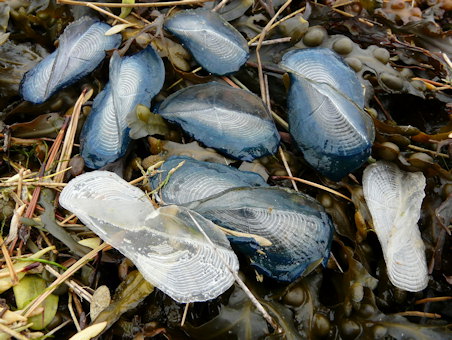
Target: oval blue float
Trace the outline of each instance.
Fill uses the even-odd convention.
[[[288,98],[288,110],[289,130],[297,145],[302,151],[307,162],[321,173],[333,180],[337,181],[362,165],[370,155],[375,133],[372,119],[363,111],[364,103],[363,89],[356,75],[335,53],[328,49],[317,48],[290,51],[284,55],[280,65],[289,73],[291,81]]]
[[[157,112],[166,119],[178,124],[190,135],[207,146],[214,148],[223,153],[236,159],[248,161],[268,155],[274,154],[277,150],[280,138],[278,132],[267,108],[260,98],[245,90],[234,88],[215,82],[210,82],[185,88],[171,95],[158,107]]]
[[[265,238],[270,241],[273,245],[262,247],[253,238],[232,236],[228,236],[234,247],[250,257],[252,265],[260,272],[279,281],[292,281],[307,271],[312,270],[317,265],[328,260],[334,228],[330,218],[319,203],[309,196],[287,189],[275,187],[250,187],[246,188],[233,188],[205,199],[187,204],[186,206],[221,226],[244,233],[254,234]]]
[[[87,17],[83,17],[68,26],[60,37],[58,49],[44,59],[32,69],[25,74],[20,86],[20,92],[25,100],[35,103],[41,103],[45,101],[60,89],[68,86],[74,83],[94,70],[106,56],[106,50],[116,49],[121,44],[121,35],[117,34],[105,36],[105,33],[112,27],[107,24],[99,22],[92,18]]]
[[[249,50],[246,39],[231,25],[217,13],[201,9],[180,11],[166,20],[164,27],[179,39],[186,48],[190,51],[197,62],[205,69],[213,74],[222,75],[226,75],[238,71],[249,57]]]
[[[127,123],[127,116],[135,114],[135,107],[139,104],[149,106],[152,99],[162,88],[164,80],[164,68],[162,60],[152,47],[148,47],[135,55],[122,58],[115,52],[110,63],[110,80],[102,92],[95,98],[91,113],[85,123],[80,137],[81,143],[81,154],[89,168],[98,169],[125,155],[128,146],[130,142],[129,131]]]
[[[152,189],[156,188],[167,179],[171,170],[176,168],[181,162],[185,162],[171,174],[166,184],[160,190],[160,196],[165,204],[175,204],[179,205],[202,199],[214,195],[231,188],[235,187],[258,186],[268,186],[264,179],[259,175],[255,173],[246,171],[241,171],[237,169],[226,165],[215,163],[199,161],[190,157],[182,156],[171,156],[159,169],[160,173],[152,177],[151,181]]]

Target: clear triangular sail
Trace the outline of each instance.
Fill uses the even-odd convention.
[[[76,214],[81,220],[105,241],[117,249],[133,262],[148,281],[179,302],[205,301],[217,297],[233,284],[234,278],[228,267],[234,271],[238,271],[238,261],[225,236],[215,225],[198,214],[183,207],[171,206],[155,209],[142,191],[129,184],[115,174],[102,171],[94,171],[77,177],[69,183],[61,193],[60,204],[65,208]],[[207,241],[205,234],[213,242],[215,248]]]

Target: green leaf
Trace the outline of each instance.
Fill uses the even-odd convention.
[[[122,7],[121,9],[120,18],[125,18],[129,15],[132,10],[132,8],[130,7]],[[135,0],[122,0],[122,4],[135,4]]]
[[[12,287],[13,283],[9,275],[4,275],[9,273],[8,268],[0,269],[0,294]],[[13,267],[17,274],[19,280],[23,278],[26,274],[25,268],[31,264],[27,262],[14,263]],[[38,259],[50,250],[54,249],[54,247],[48,247],[28,257],[28,259]]]
[[[20,280],[19,284],[13,287],[16,304],[19,309],[23,309],[30,302],[45,291],[46,287],[46,281],[38,276],[31,275]],[[44,301],[41,305],[43,308],[43,312],[39,314],[29,318],[29,322],[34,324],[29,328],[36,330],[40,330],[46,327],[53,319],[56,313],[58,306],[58,296],[51,294]]]
[[[131,129],[129,133],[131,138],[136,139],[151,135],[157,134],[165,136],[169,134],[170,130],[166,122],[163,117],[157,114],[152,113],[145,105],[138,104],[135,109],[133,113],[127,117],[128,125]]]

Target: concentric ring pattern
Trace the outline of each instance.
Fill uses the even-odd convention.
[[[276,187],[255,187],[230,189],[218,194],[199,201],[185,205],[217,224],[230,229],[261,236],[269,240],[273,245],[266,247],[262,247],[248,238],[230,236],[231,242],[239,249],[250,257],[252,265],[260,272],[279,281],[292,281],[299,276],[313,263],[319,263],[328,259],[333,232],[332,222],[319,203],[311,198],[300,193]]]
[[[333,89],[342,93],[347,97],[354,101],[359,107],[363,107],[364,103],[363,88],[354,71],[348,66],[344,62],[336,53],[329,49],[325,48],[310,48],[312,49],[295,50],[289,51],[283,57],[280,66],[287,71],[302,78],[305,78],[315,83],[320,83],[327,84]]]
[[[169,206],[155,210],[145,194],[138,189],[130,185],[118,176],[112,173],[101,171],[94,171],[77,177],[66,186],[60,197],[60,205],[76,214],[81,220],[105,241],[112,245],[132,261],[148,281],[177,301],[183,303],[208,300],[217,297],[233,284],[234,278],[228,268],[237,272],[239,264],[236,257],[223,233],[209,221],[198,214],[183,207]],[[207,236],[212,243],[207,241]]]
[[[235,168],[221,164],[201,161],[196,160],[190,157],[182,156],[171,156],[159,169],[160,173],[152,177],[151,184],[153,188],[157,188],[161,183],[165,181],[170,171],[175,168],[182,162],[185,163],[170,175],[168,182],[160,189],[161,198],[165,204],[175,204],[179,205],[202,199],[219,193],[223,191],[234,187],[257,186],[268,186],[261,176],[253,172],[241,171]]]
[[[192,54],[198,63],[205,69],[213,74],[224,75],[238,71],[241,66],[245,63],[249,56],[249,49],[245,38],[232,26],[219,15],[211,11],[201,9],[181,11],[170,17],[165,23],[165,28],[179,39],[182,43]]]
[[[84,125],[81,136],[81,154],[87,166],[91,168],[97,169],[121,157],[125,154],[130,141],[127,116],[134,116],[137,121],[134,111],[137,104],[149,106],[152,99],[160,90],[164,81],[164,67],[161,59],[150,45],[146,49],[132,56],[120,58],[118,54],[114,53],[110,63],[110,81],[101,93],[95,98],[91,113]]]
[[[374,129],[372,119],[363,111],[364,101],[363,91],[358,79],[353,71],[337,56],[330,49],[305,49],[291,51],[285,54],[280,65],[289,72],[291,81],[288,98],[288,110],[289,130],[297,145],[302,151],[307,162],[324,175],[334,180],[338,180],[357,168],[369,157],[374,137]]]
[[[366,201],[372,216],[375,230],[381,245],[387,268],[389,278],[394,285],[405,290],[414,292],[422,290],[428,285],[428,275],[424,244],[417,223],[420,217],[421,205],[424,197],[425,177],[421,172],[411,173],[402,171],[393,163],[380,161],[367,167],[363,176],[363,190]]]
[[[83,17],[69,25],[59,39],[59,48],[54,52],[25,74],[20,86],[20,92],[25,100],[35,103],[41,103],[45,101],[57,91],[62,88],[71,85],[94,70],[105,57],[106,51],[118,47],[121,41],[121,36],[117,34],[105,36],[105,32],[112,28],[107,24],[98,22],[94,19],[87,17]]]
[[[214,148],[231,157],[242,160],[251,161],[256,158],[276,153],[279,143],[279,135],[267,109],[260,99],[247,91],[230,87],[216,82],[211,82],[185,88],[169,96],[158,108],[158,113],[168,120],[179,124],[189,134],[206,145]]]

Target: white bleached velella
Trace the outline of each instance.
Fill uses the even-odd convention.
[[[395,286],[408,291],[415,292],[423,290],[428,285],[428,274],[425,253],[425,247],[417,223],[420,217],[421,205],[425,195],[424,190],[426,184],[424,175],[419,172],[411,173],[400,170],[395,164],[384,161],[380,161],[365,168],[363,179],[363,187],[364,195],[372,217],[375,230],[382,248],[389,278]]]
[[[217,297],[233,284],[234,278],[227,265],[234,271],[238,270],[238,261],[225,235],[209,221],[195,212],[183,207],[171,206],[155,209],[142,191],[128,183],[113,173],[102,171],[95,171],[78,176],[69,182],[60,195],[60,205],[77,215],[81,221],[108,243],[117,249],[131,260],[149,282],[177,301],[183,303],[208,300]],[[215,249],[206,239],[205,234],[213,242]]]

